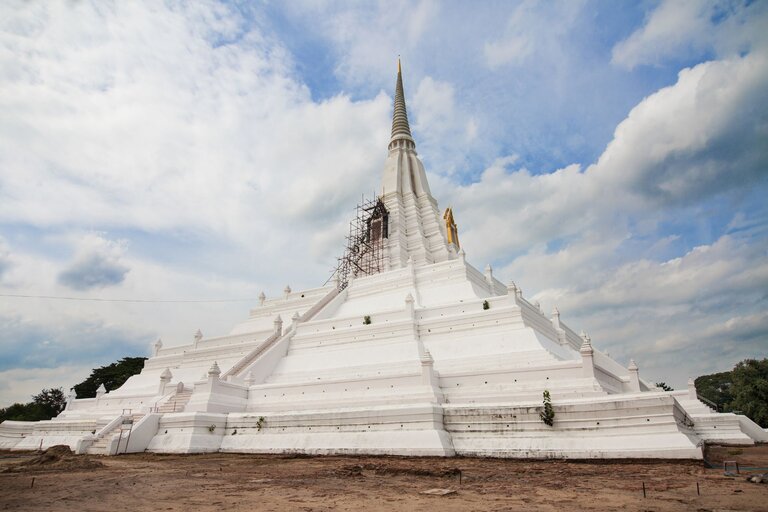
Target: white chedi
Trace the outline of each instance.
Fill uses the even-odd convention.
[[[275,453],[279,452],[422,455],[476,455],[502,457],[647,458],[702,458],[701,443],[713,440],[745,444],[768,440],[768,434],[742,415],[716,413],[698,399],[693,382],[683,391],[665,392],[644,381],[634,360],[626,368],[598,349],[584,331],[579,337],[563,320],[556,306],[550,318],[513,281],[505,286],[494,275],[490,264],[482,271],[472,266],[459,242],[453,215],[440,215],[408,124],[402,75],[398,69],[392,130],[382,177],[380,216],[367,224],[355,264],[376,257],[382,262],[375,272],[352,272],[346,280],[337,277],[324,287],[295,291],[286,286],[281,297],[269,298],[261,291],[257,306],[228,335],[204,338],[199,328],[189,344],[171,347],[158,340],[142,371],[110,394],[101,386],[95,399],[72,399],[62,415],[44,424],[0,424],[0,448],[33,449],[64,442],[82,454],[92,448],[92,430],[109,437],[125,409],[145,415],[133,425],[130,450],[170,453],[228,452]],[[550,397],[554,419],[551,426],[540,419],[544,392]]]

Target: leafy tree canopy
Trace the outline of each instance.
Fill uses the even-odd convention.
[[[764,428],[768,427],[768,357],[761,360],[747,359],[738,363],[732,371],[700,376],[695,381],[697,393],[718,405],[719,410],[726,412],[739,412],[744,414]]]
[[[99,385],[103,384],[107,391],[111,391],[120,387],[130,377],[140,372],[143,368],[144,362],[147,358],[143,357],[125,357],[112,364],[94,369],[89,377],[82,382],[73,386],[78,398],[94,398]]]
[[[64,408],[66,404],[66,398],[61,388],[52,388],[50,389],[44,389],[38,394],[33,396],[33,401],[25,404],[16,403],[6,408],[0,409],[0,422],[5,420],[26,421],[32,421],[47,420],[58,415]]]

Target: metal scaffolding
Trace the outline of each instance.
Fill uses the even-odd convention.
[[[355,216],[349,225],[349,233],[346,237],[347,244],[343,256],[338,259],[338,264],[329,280],[336,279],[339,289],[342,290],[348,286],[350,278],[372,275],[384,271],[384,241],[388,236],[388,212],[381,198],[377,197],[367,200],[363,197],[361,202],[355,209]]]

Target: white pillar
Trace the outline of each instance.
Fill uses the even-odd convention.
[[[171,381],[172,377],[172,373],[171,373],[169,368],[167,368],[160,374],[160,381],[158,389],[158,393],[162,395],[165,394],[165,390],[167,385]]]
[[[261,291],[258,297],[260,307],[261,306],[263,306],[265,301],[266,297],[263,291]]]
[[[583,377],[594,378],[595,376],[593,354],[593,350],[589,336],[583,331],[581,336],[583,341],[580,350],[582,358]]]
[[[284,287],[284,298],[287,299],[288,299],[291,292],[292,291],[289,285],[286,285],[285,289]]]
[[[508,294],[508,298],[512,303],[514,305],[518,305],[518,300],[519,296],[518,292],[519,290],[516,285],[514,281],[511,281],[507,286]]]
[[[558,336],[558,340],[561,346],[568,346],[568,341],[566,333],[561,324],[560,319],[560,314],[559,309],[555,306],[553,309],[551,321],[553,326],[556,331]]]
[[[158,338],[154,345],[154,356],[156,356],[160,353],[159,352],[163,345],[161,338]]]
[[[641,392],[639,377],[639,369],[634,360],[635,359],[631,359],[628,366],[629,378],[629,386],[631,391],[637,392]]]
[[[494,295],[494,291],[493,274],[492,268],[490,264],[487,264],[484,270],[484,273],[485,279],[489,287],[489,292],[490,290],[491,295]]]
[[[199,344],[203,337],[203,335],[200,329],[198,329],[195,334],[194,337],[194,347],[197,348],[198,344]]]
[[[697,391],[694,380],[693,378],[689,378],[688,381],[687,385],[688,389],[688,396],[690,399],[697,400],[698,398]]]
[[[274,322],[274,330],[275,332],[279,337],[282,333],[282,329],[283,323],[282,319],[279,314],[275,319]]]
[[[99,400],[105,393],[106,395],[106,389],[102,382],[97,389],[96,394],[96,399]]]
[[[426,385],[435,386],[437,383],[437,378],[434,371],[433,364],[434,366],[434,361],[429,350],[425,350],[421,358],[422,376],[422,383]]]
[[[209,381],[214,380],[219,380],[221,373],[221,371],[216,361],[214,361],[214,362],[210,369],[208,370],[207,375]]]
[[[67,397],[67,399],[65,409],[68,409],[73,401],[76,400],[76,392],[74,388],[75,387],[71,388]]]

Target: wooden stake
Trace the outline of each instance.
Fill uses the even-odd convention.
[[[642,482],[643,497],[646,498],[646,488],[644,482]]]

